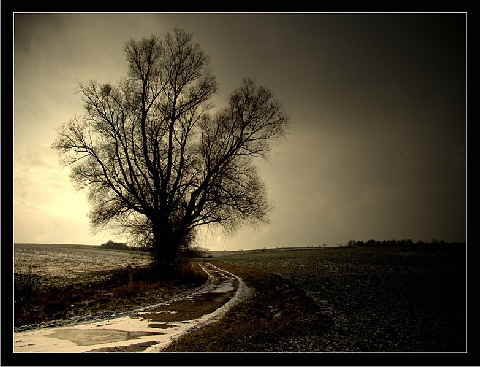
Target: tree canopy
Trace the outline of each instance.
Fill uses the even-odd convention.
[[[165,264],[174,261],[180,248],[189,244],[197,227],[213,223],[232,229],[245,222],[256,222],[266,220],[269,209],[264,186],[253,163],[254,157],[265,157],[272,141],[284,133],[287,117],[271,91],[249,79],[244,79],[240,87],[232,92],[226,107],[214,110],[208,100],[217,92],[216,80],[209,70],[209,60],[198,44],[193,42],[191,34],[177,28],[162,39],[155,36],[137,41],[131,40],[124,46],[129,75],[115,85],[90,81],[80,86],[85,113],[63,124],[52,147],[60,152],[65,164],[71,166],[71,176],[78,189],[86,188],[91,205],[90,220],[94,227],[99,228],[114,224],[119,225],[145,245],[151,247],[157,260]]]

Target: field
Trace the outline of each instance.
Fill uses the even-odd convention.
[[[63,286],[67,284],[83,283],[104,280],[108,277],[112,270],[124,269],[128,266],[134,267],[147,265],[151,263],[151,259],[147,253],[138,251],[125,251],[104,249],[98,246],[61,244],[14,244],[14,272],[19,275],[32,274],[38,276],[43,287],[52,287]]]
[[[460,246],[390,247],[354,247],[307,249],[271,249],[213,254],[213,258],[205,259],[243,278],[247,284],[257,291],[254,298],[235,308],[221,322],[194,331],[171,346],[169,351],[344,351],[381,352],[466,351],[466,270],[465,246]],[[113,317],[120,312],[163,300],[202,281],[159,281],[144,271],[150,260],[146,253],[131,251],[111,250],[79,245],[15,245],[15,324],[17,331],[40,326],[62,325],[63,320],[79,320],[100,315]]]
[[[27,244],[14,244],[14,275],[15,279],[14,290],[14,325],[17,331],[38,327],[59,326],[66,323],[79,322],[96,318],[107,318],[148,304],[161,302],[193,286],[203,279],[192,276],[186,271],[183,279],[159,280],[154,270],[150,268],[151,258],[147,253],[139,251],[113,250],[87,245]]]
[[[311,350],[340,351],[466,351],[466,290],[465,247],[434,247],[428,248],[336,248],[288,251],[267,250],[217,257],[222,261],[280,275],[302,289],[322,307],[324,313],[331,314],[334,324],[312,342]]]

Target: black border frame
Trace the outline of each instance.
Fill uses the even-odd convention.
[[[184,3],[190,7],[188,11],[177,3],[170,9],[160,8],[153,10],[148,8],[147,4],[137,3],[129,5],[105,2],[83,2],[79,4],[66,3],[58,4],[42,2],[12,4],[5,0],[1,5],[2,9],[2,62],[1,73],[2,87],[1,162],[2,169],[1,190],[2,217],[1,240],[2,276],[1,365],[119,365],[207,365],[211,366],[228,365],[366,365],[374,366],[381,365],[435,365],[439,366],[470,365],[480,364],[472,329],[478,323],[475,315],[476,307],[472,307],[473,296],[470,291],[469,304],[469,333],[467,349],[468,353],[236,353],[163,353],[159,354],[133,353],[81,353],[69,353],[59,354],[51,353],[31,354],[15,353],[7,346],[13,346],[13,335],[8,331],[13,329],[11,302],[13,275],[13,194],[13,22],[14,12],[45,12],[49,11],[82,12],[89,11],[102,12],[160,12],[164,11],[177,12],[181,11],[210,12],[242,11],[246,12],[271,11],[266,4],[244,4],[242,9],[229,9],[228,4],[212,10],[212,5],[204,4],[201,9],[192,10],[191,4]],[[339,4],[329,4],[331,9],[314,10],[334,12],[344,11],[353,12],[364,11],[384,12],[388,6],[383,4],[375,10],[355,7],[345,10],[339,9]],[[467,36],[473,22],[469,12],[456,1],[447,12],[467,12]],[[475,248],[471,246],[467,260],[469,267],[470,289],[476,278],[472,274],[476,265],[473,260]],[[420,3],[407,7],[409,12],[433,11]],[[405,11],[406,4],[401,5],[390,5],[389,11]],[[472,145],[471,124],[468,128],[467,147]],[[470,64],[472,49],[468,47],[467,72]],[[467,204],[467,220],[470,221],[471,205]],[[273,11],[305,11],[304,9],[282,9]],[[467,166],[471,166],[471,155],[467,155]],[[468,175],[469,182],[473,174],[471,170]],[[468,83],[468,90],[470,93],[472,83]],[[472,36],[468,43],[473,44]],[[471,237],[466,238],[472,243]]]

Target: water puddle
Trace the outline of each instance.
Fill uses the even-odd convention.
[[[140,338],[144,336],[155,335],[160,335],[165,334],[160,332],[130,331],[114,329],[83,329],[68,328],[66,329],[59,329],[48,335],[46,337],[68,340],[80,346],[87,346],[127,340]]]

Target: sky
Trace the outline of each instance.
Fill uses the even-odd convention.
[[[242,227],[232,235],[213,227],[202,230],[197,245],[214,250],[227,250],[344,243],[350,240],[395,239],[466,241],[466,14],[309,14],[290,13],[244,14],[167,14],[163,13],[137,14],[31,14],[15,13],[14,18],[14,242],[100,244],[109,239],[124,240],[122,236],[107,231],[95,233],[89,225],[87,192],[75,190],[69,178],[69,169],[62,166],[58,155],[50,147],[61,124],[83,113],[78,84],[89,80],[116,83],[127,74],[127,66],[123,51],[126,41],[156,34],[161,37],[176,27],[192,33],[195,40],[209,56],[211,69],[216,76],[219,89],[214,101],[220,105],[246,76],[271,89],[290,118],[286,136],[274,144],[268,159],[255,162],[266,186],[268,198],[273,207],[268,224]]]

